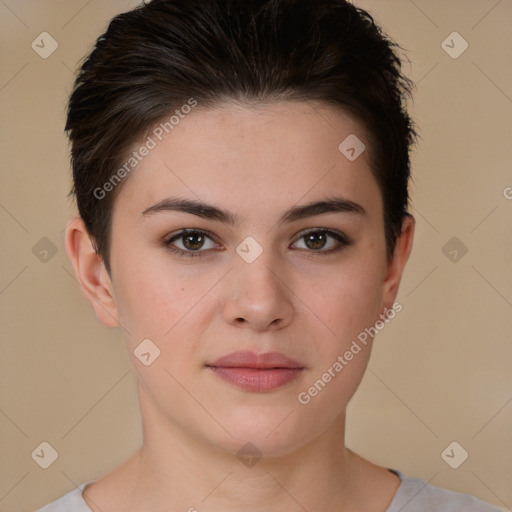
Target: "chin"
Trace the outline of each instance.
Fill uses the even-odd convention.
[[[321,433],[321,428],[318,422],[309,425],[307,418],[299,418],[298,413],[289,407],[281,409],[279,414],[254,411],[245,410],[242,417],[233,416],[223,421],[219,420],[226,428],[233,437],[231,437],[223,430],[219,438],[209,440],[218,447],[232,454],[236,454],[239,458],[245,455],[252,455],[271,457],[279,457],[288,455],[298,450]],[[211,435],[211,431],[206,433]]]

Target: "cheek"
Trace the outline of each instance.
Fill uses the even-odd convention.
[[[322,279],[322,286],[314,293],[309,295],[312,310],[318,312],[319,315],[331,329],[338,340],[346,340],[355,336],[367,327],[373,324],[378,316],[381,300],[382,276],[380,267],[375,262],[368,262],[363,259],[355,260],[344,266],[340,265],[339,270],[332,271]]]
[[[366,329],[373,326],[378,316],[381,296],[381,275],[379,266],[362,259],[356,264],[340,267],[339,273],[324,280],[323,292],[318,292],[311,296],[311,309],[318,312],[323,321],[329,326],[330,334],[318,337],[316,341],[316,349],[311,359],[314,360],[314,367],[309,379],[305,384],[297,400],[305,407],[318,410],[325,421],[329,423],[344,409],[362,380],[371,354],[372,340]]]
[[[179,335],[186,328],[190,329],[191,335],[200,331],[210,315],[212,294],[207,293],[222,276],[216,272],[199,272],[191,266],[179,269],[156,259],[134,257],[116,262],[117,273],[114,286],[119,317],[129,332],[128,337],[130,345],[138,343],[145,338],[150,338],[163,349],[172,339],[174,344],[183,337]]]
[[[173,324],[174,316],[179,315],[183,304],[181,297],[184,293],[180,290],[185,287],[178,276],[173,278],[172,286],[165,274],[156,266],[151,263],[149,259],[139,258],[134,255],[113,261],[113,267],[116,271],[114,278],[114,286],[117,308],[120,320],[130,332],[130,337],[136,338],[142,337],[161,337]]]

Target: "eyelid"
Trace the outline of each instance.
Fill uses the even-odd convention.
[[[342,232],[338,231],[334,229],[323,227],[319,227],[315,228],[309,228],[300,232],[296,237],[297,240],[311,233],[323,232],[329,235],[333,235],[335,238],[338,237],[348,244],[351,243],[351,239],[346,235]]]
[[[163,240],[168,242],[173,239],[191,233],[198,233],[203,234],[207,236],[216,242],[217,237],[211,232],[205,229],[201,228],[184,228],[179,230],[178,230],[164,236]]]

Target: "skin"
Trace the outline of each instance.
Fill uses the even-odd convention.
[[[148,154],[124,183],[113,205],[110,276],[79,217],[68,222],[65,246],[79,281],[100,320],[109,327],[122,326],[138,380],[144,439],[142,448],[120,467],[88,487],[83,497],[93,511],[238,511],[248,506],[251,511],[385,511],[399,487],[399,477],[352,452],[344,443],[346,407],[364,375],[373,344],[369,343],[306,406],[298,402],[298,393],[308,390],[365,329],[394,304],[404,266],[413,244],[414,218],[407,216],[390,262],[386,257],[381,193],[368,165],[367,151],[351,163],[337,148],[350,133],[366,142],[363,127],[344,113],[318,103],[282,102],[264,105],[223,104],[212,110],[194,110]],[[277,351],[301,363],[305,367],[297,379],[273,391],[260,393],[241,390],[219,378],[205,364],[236,350]],[[236,214],[239,222],[233,225],[181,212],[164,211],[141,215],[144,210],[170,196],[204,201]],[[332,212],[282,224],[277,222],[285,209],[336,196],[351,200],[364,208],[365,214]],[[170,252],[164,241],[186,227],[212,232],[214,240],[206,239],[200,257],[187,257]],[[331,237],[316,251],[306,244],[303,231],[314,228],[342,232],[353,241],[337,252],[320,254],[340,243]],[[160,348],[160,356],[146,367],[134,355],[134,349],[147,337]],[[235,250],[248,235],[254,238],[264,251],[253,263],[246,263]],[[264,455],[252,468],[242,464],[235,454],[249,441]],[[186,250],[184,238],[174,240],[174,246]]]

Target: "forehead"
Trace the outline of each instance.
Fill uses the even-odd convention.
[[[210,109],[197,108],[185,116],[158,140],[154,131],[149,134],[156,144],[140,161],[123,186],[115,205],[115,209],[121,208],[137,215],[146,207],[161,200],[171,193],[215,203],[221,202],[244,215],[257,203],[258,209],[274,209],[283,203],[295,204],[302,199],[311,200],[336,192],[358,202],[370,197],[378,210],[380,195],[370,168],[366,149],[356,160],[350,160],[339,148],[343,141],[359,141],[368,148],[367,138],[362,125],[342,111],[316,102],[281,101],[267,104],[244,105],[225,103]]]

